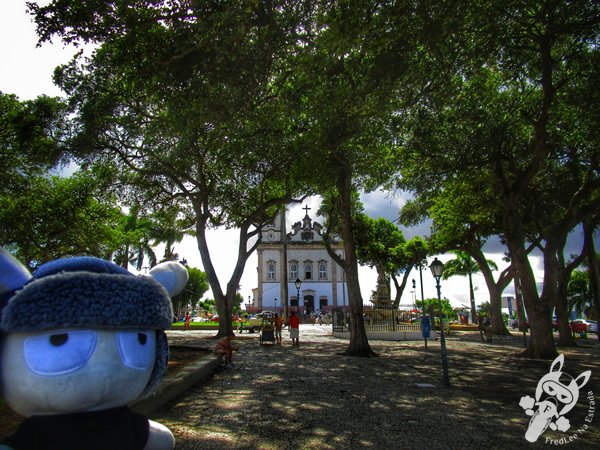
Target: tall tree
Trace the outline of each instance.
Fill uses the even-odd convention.
[[[232,334],[231,315],[236,293],[247,259],[256,247],[260,227],[274,218],[278,205],[288,203],[296,193],[305,190],[296,169],[297,161],[303,161],[306,149],[294,145],[287,116],[283,115],[274,79],[285,78],[285,59],[294,45],[302,45],[297,34],[308,27],[302,22],[308,2],[241,2],[224,5],[207,2],[167,2],[142,1],[132,4],[119,1],[87,2],[56,0],[45,6],[29,4],[37,24],[41,42],[57,35],[67,42],[92,42],[99,46],[88,61],[75,60],[57,72],[56,79],[67,92],[76,113],[78,132],[72,144],[82,157],[117,161],[127,182],[145,201],[149,209],[172,203],[193,216],[198,249],[221,316],[218,335]],[[233,227],[239,229],[239,245],[232,273],[224,290],[212,262],[207,239],[207,229],[218,226]]]
[[[165,243],[165,248],[162,261],[176,260],[178,256],[174,251],[174,245],[182,241],[186,235],[193,235],[194,221],[193,217],[188,216],[177,208],[171,205],[169,207],[157,210],[151,216],[153,221],[152,230],[153,246],[161,243]]]
[[[286,80],[289,97],[299,99],[297,109],[293,111],[298,128],[303,131],[302,138],[313,147],[319,149],[319,165],[309,167],[320,194],[324,197],[331,195],[337,200],[340,234],[344,244],[344,260],[337,257],[336,262],[346,271],[349,293],[351,339],[346,354],[372,355],[364,329],[353,222],[352,195],[354,189],[372,190],[388,182],[400,162],[395,155],[394,129],[397,120],[407,105],[418,101],[430,82],[428,43],[423,45],[420,39],[434,41],[443,38],[453,27],[444,14],[435,9],[408,2],[379,2],[358,0],[346,2],[317,2],[319,12],[306,30],[307,45],[299,48],[292,62],[294,69]]]
[[[360,264],[378,268],[377,271],[380,275],[388,275],[393,276],[397,284],[396,272],[400,272],[404,254],[403,249],[406,242],[403,234],[396,225],[384,218],[373,219],[363,214],[361,214],[355,217],[355,222],[354,233],[356,237],[356,248],[358,259]],[[406,284],[406,280],[413,264],[409,264],[408,269],[404,271],[402,287]],[[398,296],[398,286],[397,287],[397,298]]]
[[[427,244],[422,238],[416,237],[409,241],[406,241],[402,232],[395,224],[384,218],[373,219],[363,214],[357,214],[355,218],[354,233],[356,237],[357,255],[360,264],[378,268],[378,272],[388,274],[393,281],[396,289],[392,307],[396,309],[399,307],[402,295],[407,284],[411,271],[425,260],[427,255]],[[397,279],[401,276],[401,280]]]
[[[129,264],[134,264],[136,270],[140,271],[144,269],[144,263],[148,258],[148,265],[146,268],[152,267],[158,263],[157,258],[151,244],[151,233],[152,227],[150,219],[142,215],[139,204],[135,204],[129,209],[129,213],[123,216],[119,229],[122,235],[121,239],[122,245],[115,252],[112,259],[118,264],[125,268],[129,268]]]
[[[58,258],[83,254],[107,258],[119,247],[121,234],[118,229],[122,215],[115,198],[107,194],[104,186],[98,182],[99,177],[83,172],[79,172],[68,178],[41,176],[28,177],[28,186],[19,192],[8,195],[0,195],[0,244],[12,252],[31,269],[45,262]]]
[[[472,275],[481,271],[476,261],[470,257],[470,255],[462,251],[453,251],[456,257],[446,262],[444,266],[444,271],[442,276],[445,280],[453,276],[464,276],[468,277],[469,287],[469,296],[471,307],[472,323],[477,323],[477,318],[476,307],[474,297],[474,290],[472,278]],[[491,270],[498,270],[496,264],[492,261],[488,259],[487,264]]]
[[[428,218],[433,219],[429,246],[437,252],[458,251],[467,255],[477,263],[477,270],[483,274],[490,297],[490,316],[493,334],[509,334],[502,318],[501,305],[502,293],[511,281],[513,272],[511,265],[505,269],[495,278],[493,272],[498,269],[485,257],[483,248],[489,238],[501,232],[501,224],[499,218],[499,203],[490,189],[486,175],[465,173],[462,178],[445,180],[442,189],[421,191],[416,198],[404,206],[400,215],[401,221],[406,225],[414,225]],[[407,178],[404,183],[414,183]]]
[[[67,137],[69,124],[66,114],[66,106],[60,99],[41,96],[33,100],[21,102],[17,96],[0,92],[0,180],[0,193],[5,194],[18,193],[27,186],[28,178],[45,174],[52,169],[58,168],[61,162],[67,162],[64,145],[64,141]]]
[[[590,311],[592,301],[591,292],[588,274],[581,271],[575,270],[571,275],[567,291],[567,299],[570,313],[575,311],[577,317],[581,317],[585,312],[586,314]]]
[[[189,276],[188,282],[182,292],[172,299],[173,305],[173,310],[175,311],[178,318],[182,316],[182,307],[190,305],[192,309],[195,309],[203,295],[208,291],[209,287],[206,274],[199,269],[189,267],[187,268]]]
[[[576,225],[598,208],[598,127],[593,124],[598,115],[598,102],[589,102],[599,94],[590,87],[598,80],[598,51],[600,7],[593,1],[571,2],[505,2],[470,3],[464,22],[470,29],[467,52],[458,62],[463,68],[447,88],[416,112],[415,142],[411,150],[429,148],[421,165],[429,175],[426,180],[436,189],[447,179],[465,174],[466,170],[485,174],[500,203],[502,230],[516,275],[519,280],[531,326],[531,338],[525,355],[549,359],[556,355],[550,320],[551,308],[559,304],[564,277],[560,276],[565,238]],[[544,291],[539,295],[527,251],[531,244],[541,237],[544,241]],[[534,231],[541,232],[533,239]]]

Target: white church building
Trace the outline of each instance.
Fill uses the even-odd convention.
[[[305,314],[324,312],[333,307],[348,306],[348,294],[344,271],[328,254],[323,241],[322,226],[308,216],[308,206],[303,208],[306,213],[302,221],[294,224],[290,233],[282,228],[281,216],[277,217],[274,222],[263,229],[261,242],[257,248],[258,258],[258,286],[255,290],[253,306],[258,309],[283,311],[284,285],[287,284],[289,310]],[[343,258],[344,252],[341,242],[332,243],[333,250]],[[285,280],[283,267],[287,260],[287,276]],[[299,293],[296,285],[297,279],[300,283]]]

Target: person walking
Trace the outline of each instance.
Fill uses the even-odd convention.
[[[292,340],[292,345],[295,346],[299,346],[299,326],[300,322],[299,318],[293,310],[290,315],[289,321],[290,331],[290,336]]]
[[[276,313],[274,317],[275,336],[277,345],[281,345],[282,343],[282,335],[283,319]]]
[[[191,317],[189,312],[187,312],[185,313],[184,324],[184,330],[189,330],[191,329],[190,325]]]

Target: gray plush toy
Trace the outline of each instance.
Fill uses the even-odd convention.
[[[150,395],[158,385],[166,372],[168,356],[167,340],[164,330],[170,327],[173,315],[169,296],[179,293],[187,282],[187,269],[178,263],[170,262],[156,266],[148,276],[136,276],[111,262],[91,257],[64,258],[43,265],[31,276],[14,258],[0,250],[0,391],[7,404],[25,419],[15,434],[5,439],[0,448],[89,449],[173,449],[174,437],[167,427],[132,412],[126,404]]]

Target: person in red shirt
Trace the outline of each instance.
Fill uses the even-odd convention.
[[[292,311],[289,318],[290,334],[290,338],[291,336],[293,346],[299,346],[299,326],[300,322],[299,318],[296,314],[296,313]]]

